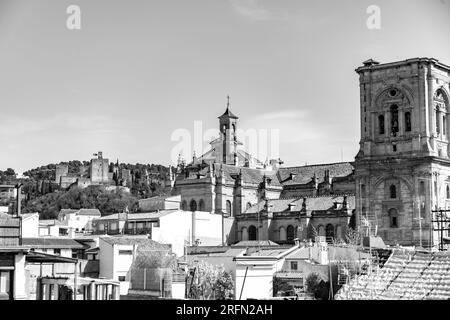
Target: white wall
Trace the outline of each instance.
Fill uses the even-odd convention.
[[[273,297],[273,277],[276,270],[276,260],[271,261],[267,261],[263,263],[250,261],[236,263],[236,301],[240,298],[242,287],[244,285],[241,298],[243,300],[251,298],[256,299],[267,299]],[[248,268],[246,278],[245,275],[247,266]],[[245,278],[245,284],[244,281],[244,276]]]
[[[152,240],[162,243],[172,245],[172,251],[179,256],[184,255],[184,247],[185,241],[191,241],[192,225],[192,212],[179,210],[160,217],[160,227],[152,227]],[[212,214],[208,212],[203,212],[197,211],[195,214],[196,217],[195,238],[200,240],[200,245],[222,245],[222,219],[220,215]]]
[[[69,228],[78,229],[79,232],[83,229],[89,229],[90,223],[94,218],[98,218],[97,216],[81,215],[76,215],[76,213],[72,213],[70,214],[66,214],[66,219]]]
[[[22,221],[22,237],[29,238],[38,237],[39,235],[39,214],[36,213],[36,214],[27,218],[23,220]]]

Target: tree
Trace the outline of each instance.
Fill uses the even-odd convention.
[[[329,296],[329,282],[327,282],[323,281],[317,273],[310,273],[306,279],[306,291],[309,293],[313,294],[316,299],[327,300],[328,300]]]
[[[356,230],[350,227],[348,227],[346,232],[345,239],[348,244],[356,246],[360,244],[361,237],[359,229]]]
[[[214,266],[201,260],[195,267],[195,273],[193,279],[191,279],[193,285],[189,288],[188,295],[188,299],[209,300],[215,300],[232,299],[234,294],[234,284],[231,276],[232,275],[225,271],[224,266]],[[188,281],[189,286],[192,283]]]
[[[315,239],[318,235],[317,231],[313,224],[309,222],[307,230],[307,235],[308,239],[315,241]]]

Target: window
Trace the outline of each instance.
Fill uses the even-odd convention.
[[[391,115],[391,132],[393,136],[396,136],[399,131],[398,112],[398,106],[396,105],[392,105],[390,109]]]
[[[287,228],[287,241],[293,241],[295,238],[295,230],[294,226],[290,225]]]
[[[290,269],[294,271],[297,271],[298,269],[298,262],[296,261],[291,261],[290,265]]]
[[[101,229],[101,231],[105,230],[105,225],[103,223],[99,223],[98,227],[100,231]]]
[[[131,250],[119,250],[119,255],[132,255],[133,253],[133,251]]]
[[[443,135],[446,135],[446,129],[447,125],[446,120],[446,116],[443,116]]]
[[[286,241],[287,239],[286,229],[282,226],[281,228],[280,226],[279,233],[279,240],[282,241]]]
[[[411,114],[410,112],[406,112],[405,115],[405,130],[406,132],[410,132],[412,128],[411,125]]]
[[[361,186],[361,197],[364,198],[366,197],[366,188],[364,184],[362,185]]]
[[[390,226],[392,228],[397,228],[399,227],[398,214],[397,210],[393,208],[389,210]]]
[[[205,204],[202,198],[199,202],[199,211],[205,211]]]
[[[448,184],[446,187],[446,198],[449,199],[450,199],[450,187]]]
[[[424,181],[420,181],[419,186],[419,193],[421,196],[425,196],[425,183]]]
[[[0,294],[5,294],[9,295],[10,293],[10,280],[11,272],[9,271],[0,271]]]
[[[257,240],[257,230],[255,226],[251,225],[248,229],[248,240],[253,241]]]
[[[385,134],[385,120],[383,115],[379,115],[378,119],[379,133],[380,134]]]
[[[127,281],[126,280],[126,276],[118,276],[118,281],[123,282]]]
[[[61,255],[61,249],[54,249],[54,254],[57,255]]]
[[[251,208],[252,205],[249,201],[246,206],[246,208],[247,210]]]
[[[393,152],[397,152],[397,145],[393,144]]]
[[[118,227],[117,222],[112,222],[110,225],[110,229],[113,230],[117,230]]]
[[[439,109],[437,109],[435,114],[436,122],[436,133],[439,134],[441,130],[440,129],[440,114]]]
[[[197,204],[195,200],[191,200],[190,205],[190,211],[195,212],[193,211],[197,211]]]
[[[183,200],[181,205],[181,209],[184,211],[188,210],[187,209],[187,202],[184,200]]]
[[[391,185],[389,189],[390,193],[390,198],[392,199],[396,199],[397,197],[397,192],[396,187],[395,185]]]
[[[230,200],[227,200],[226,203],[226,213],[231,216],[232,214],[232,204]]]
[[[328,224],[326,227],[326,238],[327,242],[331,242],[334,238],[334,226],[332,224]]]

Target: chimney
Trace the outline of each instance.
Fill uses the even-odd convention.
[[[294,180],[296,176],[296,174],[294,173],[290,173],[289,178],[289,180]]]
[[[296,206],[296,204],[294,203],[289,203],[288,206],[288,210],[290,211],[294,211]]]

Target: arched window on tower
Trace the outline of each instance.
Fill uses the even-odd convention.
[[[184,211],[188,210],[187,209],[187,204],[186,200],[183,200],[181,205],[181,209]]]
[[[406,112],[405,115],[405,130],[406,132],[410,132],[412,131],[411,120],[411,114],[410,112]]]
[[[441,130],[440,121],[440,114],[439,107],[437,107],[436,110],[435,114],[436,122],[436,133],[439,134],[440,134]]]
[[[232,216],[232,204],[230,200],[227,200],[226,203],[226,213],[230,216]]]
[[[397,197],[397,190],[395,185],[391,185],[389,189],[390,193],[390,198],[392,199],[396,199]]]
[[[195,212],[193,211],[197,211],[197,204],[195,200],[191,200],[190,205],[190,211]]]
[[[391,134],[394,136],[396,136],[399,131],[398,111],[398,106],[396,105],[392,105],[390,109],[391,115]]]
[[[445,114],[443,117],[443,128],[442,132],[443,130],[443,135],[446,135],[447,133],[447,122]]]
[[[384,115],[379,115],[378,118],[378,122],[379,134],[385,134],[385,122]]]

